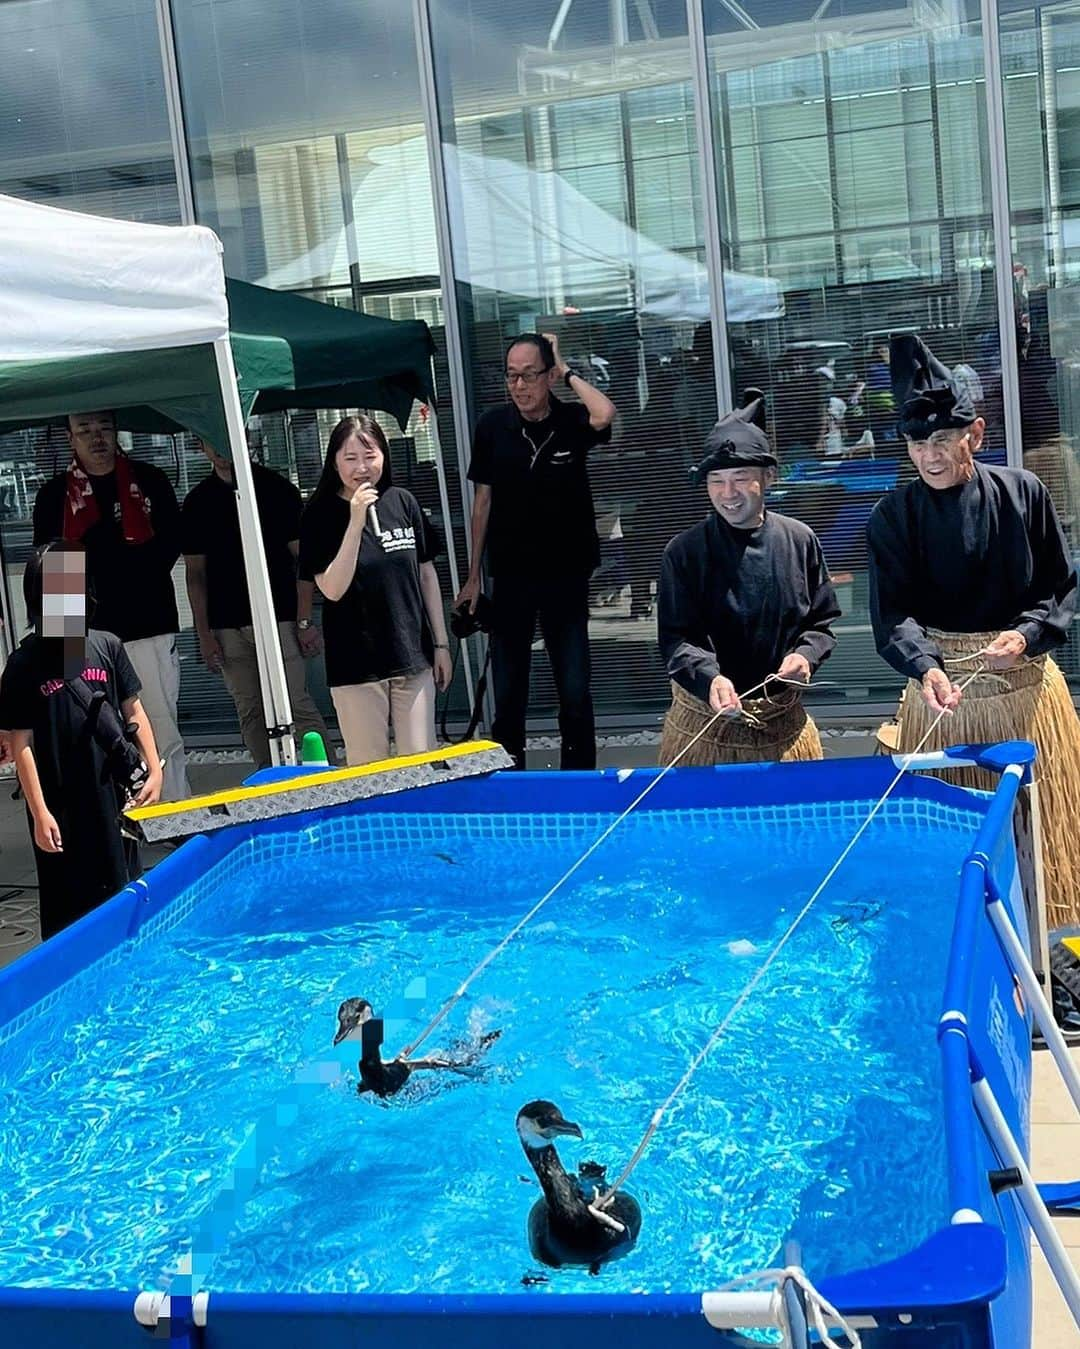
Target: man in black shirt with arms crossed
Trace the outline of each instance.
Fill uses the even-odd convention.
[[[506,352],[506,381],[511,403],[484,413],[476,425],[469,476],[475,485],[472,519],[472,566],[454,607],[475,607],[485,546],[493,585],[492,655],[496,709],[493,734],[523,769],[532,642],[538,618],[559,696],[562,769],[594,769],[596,754],[588,639],[588,582],[599,561],[599,544],[586,460],[591,447],[608,441],[616,409],[609,399],[565,365],[553,334],[526,334],[515,339]],[[552,391],[562,384],[581,400],[580,404],[563,403]]]

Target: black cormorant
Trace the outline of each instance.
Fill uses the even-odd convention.
[[[487,1032],[461,1058],[434,1057],[414,1060],[398,1058],[384,1063],[380,1051],[383,1039],[383,1021],[374,1017],[372,1007],[364,998],[350,998],[343,1001],[338,1008],[338,1028],[333,1044],[359,1040],[362,1046],[359,1064],[360,1079],[358,1093],[371,1092],[381,1098],[393,1096],[406,1084],[413,1072],[424,1070],[446,1070],[467,1074],[474,1065],[476,1058],[498,1038],[501,1031]]]
[[[528,1103],[518,1113],[516,1123],[519,1139],[542,1188],[544,1196],[533,1205],[528,1218],[529,1245],[532,1256],[550,1266],[585,1265],[595,1274],[605,1262],[621,1257],[634,1246],[641,1226],[641,1212],[636,1199],[619,1189],[608,1206],[597,1204],[604,1187],[604,1169],[593,1163],[583,1163],[576,1178],[566,1173],[552,1140],[559,1136],[583,1137],[579,1125],[565,1119],[560,1109],[550,1101],[539,1100]]]

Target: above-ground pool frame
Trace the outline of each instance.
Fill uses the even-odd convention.
[[[935,771],[974,763],[1001,776],[994,798],[966,798],[983,818],[974,845],[963,864],[939,1034],[951,1222],[898,1260],[820,1282],[821,1291],[870,1346],[924,1344],[930,1331],[952,1349],[1025,1349],[1030,1342],[1030,1224],[1080,1325],[1080,1287],[1048,1214],[1080,1203],[1080,1185],[1036,1186],[1026,1165],[1031,1017],[1038,1024],[1080,1110],[1080,1081],[1032,967],[1012,824],[1022,788],[1034,797],[1032,746],[1016,744],[917,756],[907,767]],[[152,1336],[194,1349],[274,1348],[318,1342],[325,1349],[393,1342],[397,1349],[429,1349],[432,1342],[491,1349],[521,1336],[523,1317],[565,1349],[616,1343],[623,1349],[748,1343],[738,1329],[777,1324],[772,1294],[721,1290],[706,1293],[526,1295],[208,1294],[178,1275],[169,1293],[37,1288],[0,1288],[0,1318],[7,1345],[48,1349],[141,1349]],[[137,933],[204,871],[263,830],[318,828],[339,811],[327,809],[269,826],[241,825],[190,844],[87,918],[0,975],[0,1024],[32,1013],[34,1003]],[[881,758],[823,763],[673,771],[652,798],[651,809],[758,807],[872,799],[905,760]],[[590,774],[513,774],[440,785],[347,809],[399,812],[620,812],[658,769]],[[904,780],[894,794],[963,807],[963,794],[941,782]],[[1037,831],[1037,801],[1030,812]]]

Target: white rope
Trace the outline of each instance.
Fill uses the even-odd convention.
[[[771,1307],[771,1312],[778,1327],[784,1335],[784,1345],[794,1349],[805,1349],[794,1344],[791,1327],[782,1295],[784,1283],[795,1282],[804,1294],[810,1326],[818,1335],[823,1345],[840,1343],[830,1338],[829,1321],[844,1334],[849,1349],[861,1349],[861,1338],[843,1316],[815,1287],[803,1269],[793,1264],[785,1267],[754,1272],[731,1281],[716,1291],[732,1291],[744,1286],[771,1282],[775,1284]]]
[[[732,714],[728,712],[716,712],[693,737],[616,819],[595,840],[589,847],[548,890],[543,896],[519,921],[495,948],[490,951],[471,972],[417,1037],[402,1050],[397,1057],[401,1061],[412,1055],[449,1013],[476,979],[498,956],[559,890],[581,867],[681,759],[706,733],[719,719]],[[770,675],[738,696],[741,701],[773,681],[808,687],[806,682],[784,678],[778,675]]]
[[[654,1113],[642,1139],[624,1170],[603,1196],[602,1203],[609,1204],[617,1190],[623,1185],[642,1157],[663,1116],[689,1083],[693,1075],[725,1032],[841,866],[878,813],[903,776],[912,760],[920,751],[948,711],[942,711],[936,717],[913,750],[906,755],[894,777],[793,921],[739,995],[737,999],[661,1106]],[[974,671],[959,687],[963,690],[982,671]]]

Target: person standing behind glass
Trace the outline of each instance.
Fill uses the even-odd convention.
[[[366,415],[343,418],[331,433],[321,478],[303,514],[300,535],[300,577],[314,580],[324,597],[323,630],[327,679],[351,767],[388,757],[391,724],[398,755],[425,753],[435,748],[435,690],[449,686],[451,667],[440,589],[434,564],[435,540],[415,496],[391,485],[389,449],[382,429]]]
[[[141,701],[165,765],[162,799],[173,802],[190,796],[178,711],[181,672],[176,635],[180,626],[171,571],[181,552],[180,512],[171,483],[164,472],[152,464],[130,458],[119,450],[114,411],[71,413],[66,420],[73,457],[68,468],[45,483],[37,493],[33,510],[33,546],[60,540],[85,546],[87,580],[95,603],[95,627],[119,636],[141,684]]]
[[[454,607],[476,608],[484,546],[493,583],[492,655],[495,703],[493,734],[521,768],[525,768],[525,732],[532,644],[538,618],[559,697],[562,769],[592,769],[596,762],[594,715],[590,688],[588,582],[599,561],[599,544],[586,460],[589,448],[609,440],[615,405],[565,364],[553,334],[524,334],[514,339],[506,353],[506,381],[511,403],[484,413],[476,423],[469,477],[474,483],[471,569]],[[580,404],[563,403],[551,390],[560,382],[581,400]]]
[[[181,513],[188,596],[203,663],[211,673],[222,675],[236,707],[242,738],[258,770],[271,764],[271,755],[263,703],[232,462],[201,438],[197,442],[213,470],[187,494]],[[317,732],[328,745],[326,726],[307,688],[305,664],[321,651],[321,639],[311,620],[313,582],[296,580],[296,563],[302,503],[299,491],[286,477],[253,462],[251,471],[290,702],[298,742],[308,730]]]

